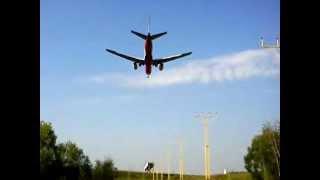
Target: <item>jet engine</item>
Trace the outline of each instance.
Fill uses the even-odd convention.
[[[164,67],[165,66],[161,63],[159,67],[159,70],[162,71]]]
[[[134,63],[134,70],[137,70],[138,67],[137,63]]]

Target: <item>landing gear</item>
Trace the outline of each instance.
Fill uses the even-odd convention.
[[[161,63],[159,67],[159,70],[162,71],[164,67],[165,66]]]
[[[137,63],[134,63],[134,70],[137,70],[138,67]]]

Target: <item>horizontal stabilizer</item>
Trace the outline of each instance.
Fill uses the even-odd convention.
[[[146,38],[147,36],[138,32],[132,31],[130,32],[132,33],[145,40],[146,40]]]
[[[152,41],[153,40],[158,38],[163,35],[167,34],[167,32],[162,32],[164,33],[159,33],[151,36]]]

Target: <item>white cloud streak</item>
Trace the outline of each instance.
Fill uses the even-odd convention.
[[[276,49],[254,49],[252,50],[247,50],[222,56],[199,60],[192,60],[187,64],[168,69],[164,68],[164,72],[154,71],[151,78],[147,79],[145,75],[139,75],[112,73],[102,74],[90,77],[90,81],[100,84],[109,83],[115,83],[121,86],[139,88],[147,88],[169,86],[182,84],[203,83],[210,83],[246,79],[254,77],[280,77],[280,52]],[[164,66],[170,66],[168,63]]]

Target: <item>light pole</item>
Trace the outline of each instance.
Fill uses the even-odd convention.
[[[280,50],[280,44],[279,37],[276,38],[276,44],[267,44],[264,42],[264,38],[262,37],[260,37],[260,47],[263,48],[279,48]]]
[[[183,180],[184,167],[182,166],[184,165],[183,158],[183,146],[181,140],[179,143],[179,156],[180,154],[179,158],[180,156],[179,161],[179,176],[180,174],[179,179],[179,180]]]
[[[211,166],[210,168],[210,149],[208,141],[208,121],[213,115],[213,114],[209,112],[210,113],[200,113],[196,115],[196,119],[197,117],[200,121],[201,120],[204,130],[204,166],[205,180],[210,180],[211,173],[210,170]],[[217,114],[216,112],[215,114]]]
[[[164,161],[160,160],[160,167],[159,165],[160,171],[160,180],[163,180],[163,170],[164,170],[163,166],[163,162]]]
[[[167,156],[167,180],[170,180],[170,152],[168,149]]]
[[[152,172],[152,179],[155,180],[155,175],[154,177],[155,169],[153,167]]]

